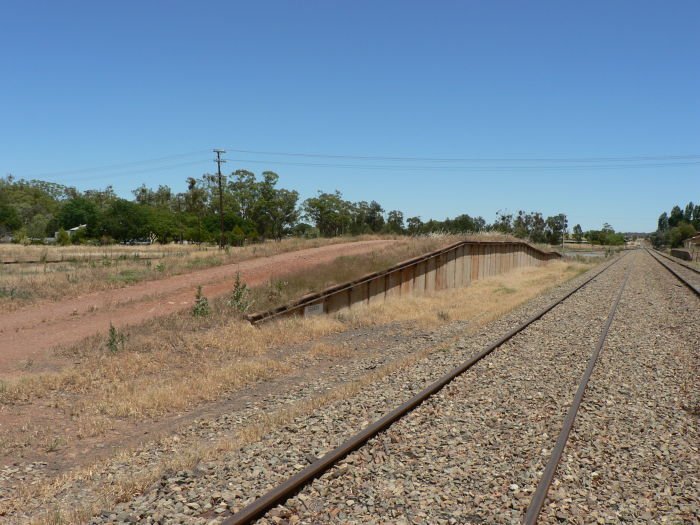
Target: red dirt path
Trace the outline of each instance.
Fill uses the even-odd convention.
[[[139,324],[151,318],[168,314],[191,306],[197,285],[202,285],[204,295],[214,297],[228,293],[232,288],[236,272],[240,270],[242,279],[250,286],[259,285],[271,279],[331,262],[339,256],[363,254],[386,246],[397,241],[378,240],[346,243],[290,252],[192,272],[156,281],[150,281],[118,289],[94,293],[61,302],[47,302],[2,315],[0,322],[0,374],[6,375],[21,372],[21,364],[31,360],[34,372],[48,361],[53,347],[75,343],[86,337],[108,330],[110,322],[116,327]]]

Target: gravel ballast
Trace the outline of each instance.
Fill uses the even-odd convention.
[[[678,285],[678,281],[648,255],[640,255],[612,326],[605,348],[590,382],[551,491],[540,517],[540,523],[559,523],[563,519],[571,523],[700,523],[700,452],[698,386],[700,335],[697,324],[700,301]]]
[[[386,411],[415,393],[443,373],[477,352],[493,339],[522,321],[562,292],[556,290],[496,322],[478,334],[462,339],[458,343],[419,362],[386,377],[372,387],[341,401],[322,408],[310,416],[300,418],[278,431],[271,432],[260,441],[200,465],[193,471],[183,471],[162,480],[158,487],[94,519],[98,523],[114,521],[141,521],[146,523],[150,520],[195,523],[205,523],[213,519],[219,519],[240,508],[305,466],[372,421],[382,416]],[[604,295],[609,302],[614,291],[609,284],[624,272],[624,260],[580,292],[585,299],[577,299],[579,293],[570,300],[582,302],[580,306],[564,305],[560,308],[569,308],[568,314],[557,308],[550,314],[557,323],[598,296]],[[581,333],[555,339],[549,347],[561,348],[564,339],[580,346],[582,356],[585,344],[576,341],[585,338],[594,339],[598,336]],[[592,306],[589,312],[601,325],[608,312],[599,313]],[[543,395],[538,401],[550,407],[557,404]],[[348,519],[348,512],[335,513],[339,520]],[[373,509],[356,519],[362,521],[377,510]],[[340,483],[345,477],[331,473]],[[496,369],[494,365],[485,364],[486,369]],[[581,365],[585,364],[585,358],[577,358]],[[337,470],[349,469],[346,464]],[[284,518],[271,516],[273,521]],[[531,378],[534,384],[537,378],[534,374]]]
[[[520,520],[555,440],[588,358],[597,341],[626,269],[635,261],[628,256],[579,292],[509,341],[410,414],[341,463],[274,512],[286,514],[302,523],[512,523]],[[275,522],[274,516],[267,516],[260,523]]]

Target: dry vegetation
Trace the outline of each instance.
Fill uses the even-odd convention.
[[[590,267],[579,263],[554,262],[543,268],[526,268],[474,283],[468,288],[440,292],[429,296],[398,299],[382,304],[356,307],[333,316],[309,319],[290,318],[255,328],[227,308],[224,301],[213,302],[213,312],[209,317],[197,318],[185,313],[154,321],[126,332],[118,332],[120,342],[114,347],[107,337],[93,338],[70,350],[73,365],[56,372],[31,375],[3,384],[0,390],[0,402],[4,405],[39,402],[69,416],[78,438],[97,436],[108,427],[112,419],[127,418],[138,420],[160,416],[189,408],[201,402],[210,401],[253,382],[288,373],[293,366],[287,356],[274,350],[362,326],[410,321],[413,326],[428,327],[453,320],[466,319],[477,325],[488,322],[548,288],[581,273]],[[313,356],[349,357],[348,350],[318,341],[307,351]],[[4,456],[19,444],[6,441],[0,454]],[[37,437],[50,443],[52,436],[38,431]]]
[[[39,373],[0,384],[0,407],[32,406],[56,423],[50,427],[41,424],[42,418],[20,430],[4,430],[0,436],[0,456],[7,458],[37,449],[47,452],[77,445],[86,438],[99,438],[125,421],[144,422],[184,411],[242,389],[255,382],[291,374],[304,360],[304,356],[340,360],[353,358],[353,351],[328,337],[354,328],[402,322],[408,328],[434,326],[458,319],[469,320],[472,331],[553,286],[574,277],[592,267],[581,263],[553,262],[545,267],[522,269],[474,283],[466,288],[440,292],[428,296],[394,299],[382,304],[358,307],[327,317],[285,319],[254,328],[226,304],[226,298],[211,301],[211,315],[197,318],[186,312],[158,319],[109,337],[94,337],[67,351],[73,364],[57,372]],[[272,428],[364,387],[368,382],[421,358],[425,354],[414,354],[388,364],[366,376],[312,400],[297,404],[277,413],[261,415],[260,419],[237,430],[235,438],[181,451],[137,474],[128,476],[100,489],[105,505],[127,498],[158,478],[165,470],[190,467],[201,459],[255,440]],[[257,307],[275,306],[303,293],[375,271],[456,240],[428,238],[389,247],[368,256],[346,257],[310,275],[297,274],[252,291]],[[57,493],[72,478],[90,479],[94,468],[75,469],[63,478],[28,488],[5,503],[7,509],[29,498]],[[82,517],[95,510],[91,508],[63,516],[63,520]]]
[[[271,241],[239,248],[230,248],[223,251],[211,246],[179,245],[80,247],[27,246],[6,244],[0,244],[0,261],[39,261],[0,265],[0,311],[13,310],[40,300],[57,300],[74,297],[87,293],[122,287],[144,281],[160,279],[193,271],[228,264],[235,264],[248,259],[345,242],[379,239],[374,235],[349,238],[317,239],[286,239],[280,242]]]

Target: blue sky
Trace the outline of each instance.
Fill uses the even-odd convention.
[[[598,229],[604,221],[623,231],[653,231],[659,214],[677,203],[700,202],[700,3],[695,1],[563,2],[334,2],[156,2],[0,1],[0,174],[40,178],[88,189],[111,185],[124,197],[143,182],[154,187],[162,183],[183,192],[186,178],[214,170],[210,148],[229,148],[227,169],[276,170],[284,187],[297,189],[303,197],[338,188],[348,200],[378,200],[384,207],[429,219],[467,213],[493,220],[498,210],[538,210],[548,214],[567,212],[570,223]],[[233,150],[381,157],[461,158],[453,162],[436,161],[302,157],[237,152]],[[590,161],[607,158],[662,157],[654,160]]]

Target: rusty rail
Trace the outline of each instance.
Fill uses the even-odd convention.
[[[396,421],[413,410],[448,384],[516,335],[602,274],[625,256],[617,258],[574,288],[539,311],[524,322],[511,330],[464,363],[450,371],[398,407],[371,424],[307,467],[223,521],[223,525],[241,525],[249,523],[265,514],[269,510],[275,506],[283,503],[310,482],[321,475],[349,454],[359,448],[370,439],[388,428]]]
[[[659,258],[655,255],[648,249],[646,249],[647,253],[660,264],[663,266],[697,296],[700,296],[700,288],[689,281],[684,277],[678,273],[668,264]],[[685,268],[685,265],[680,265]]]
[[[669,256],[662,252],[658,250],[654,249],[653,251],[654,253],[663,257],[668,260],[696,273],[700,273],[700,269],[695,268],[676,258]]]
[[[584,396],[589,381],[601,351],[603,347],[633,266],[630,265],[609,314],[595,349],[591,355],[571,405],[566,416],[561,430],[554,447],[552,453],[529,504],[523,523],[527,525],[535,525],[545,499],[554,477],[558,465],[562,456],[578,411]]]

